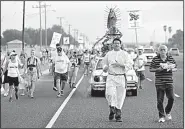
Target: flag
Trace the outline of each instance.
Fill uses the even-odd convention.
[[[56,44],[59,43],[61,38],[62,34],[54,32],[53,35],[52,40],[50,46],[50,47],[55,48],[56,48]]]
[[[70,44],[69,41],[69,37],[63,37],[63,44]]]
[[[128,11],[128,18],[129,28],[140,28],[142,25],[141,26],[142,22],[142,15],[140,10],[130,10],[132,11]]]

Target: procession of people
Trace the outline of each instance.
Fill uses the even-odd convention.
[[[76,88],[76,83],[79,69],[83,69],[84,75],[88,77],[95,66],[97,62],[100,55],[98,50],[90,50],[86,49],[83,54],[76,50],[65,51],[60,44],[56,44],[56,50],[48,52],[48,56],[40,59],[35,55],[35,51],[33,48],[30,52],[30,57],[26,57],[26,53],[22,53],[18,56],[15,51],[8,52],[1,61],[1,85],[4,89],[4,97],[9,96],[9,102],[13,102],[13,92],[15,95],[15,99],[18,100],[20,95],[24,97],[26,93],[30,98],[34,98],[34,94],[36,86],[36,82],[42,74],[41,68],[43,64],[47,61],[50,65],[50,72],[53,77],[53,90],[58,92],[57,96],[58,98],[62,97],[65,93],[65,88],[68,83],[70,88]],[[127,51],[122,48],[122,42],[119,38],[115,38],[112,43],[112,50],[108,51],[103,58],[103,72],[108,73],[106,84],[105,96],[110,110],[108,118],[109,120],[113,120],[115,118],[117,122],[122,122],[122,110],[126,95],[126,90],[127,80],[126,75],[127,71],[133,68],[135,71],[139,79],[139,87],[137,88],[143,89],[143,81],[146,78],[144,72],[147,59],[142,53],[143,53],[142,49],[138,48],[136,58],[131,57]],[[170,113],[171,112],[174,100],[173,85],[173,81],[172,76],[173,68],[177,67],[176,63],[172,56],[168,56],[168,48],[164,45],[160,45],[158,49],[158,55],[153,58],[152,62],[149,67],[151,72],[155,72],[155,82],[157,97],[157,108],[159,112],[159,122],[165,122],[165,116],[169,120],[173,119]],[[163,107],[163,103],[165,92],[168,99],[167,105],[165,109]],[[169,63],[174,65],[175,67],[165,68],[160,64],[164,64]]]

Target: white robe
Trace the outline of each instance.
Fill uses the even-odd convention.
[[[116,107],[117,109],[121,109],[123,105],[126,94],[126,83],[125,76],[123,75],[120,76],[120,75],[117,76],[108,74],[106,84],[106,98],[108,102],[108,106],[109,105]],[[133,62],[131,58],[129,56],[127,52],[122,50],[118,51],[117,51],[111,50],[113,51],[108,52],[104,58],[103,61],[104,68],[106,66],[108,66],[108,73],[115,74],[124,74],[129,70],[132,68]],[[120,64],[125,66],[125,68],[121,67],[116,67],[112,65],[117,62]]]

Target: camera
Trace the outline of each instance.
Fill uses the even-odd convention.
[[[60,48],[59,46],[57,49],[57,53],[58,51],[60,53],[62,50],[61,46]]]
[[[71,63],[73,64],[71,65],[75,67],[75,63]]]
[[[33,71],[33,67],[29,67],[29,70],[32,71]]]

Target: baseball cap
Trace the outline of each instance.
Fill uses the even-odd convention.
[[[10,54],[10,56],[16,56],[17,54],[16,53],[12,51]]]

